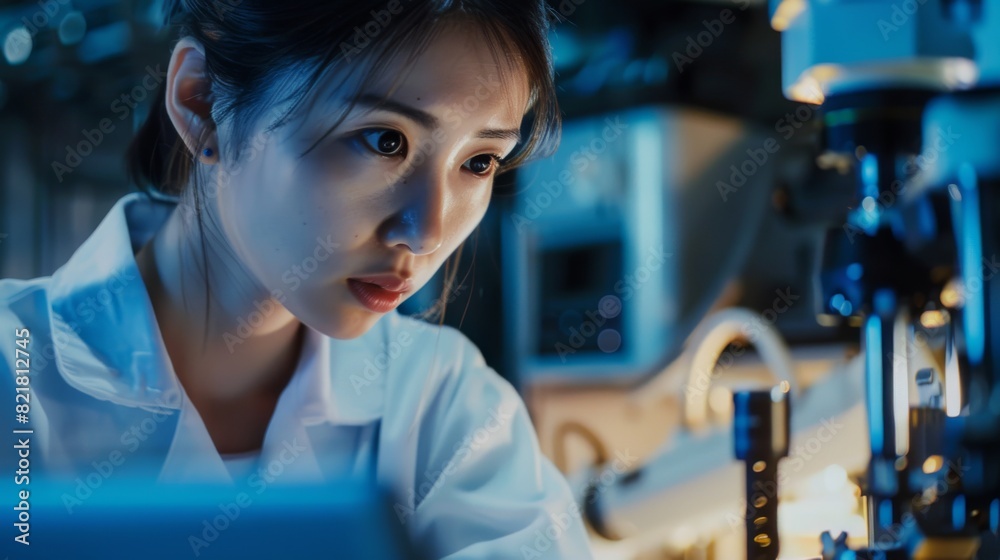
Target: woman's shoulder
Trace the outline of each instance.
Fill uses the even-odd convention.
[[[49,294],[48,289],[51,277],[40,277],[26,280],[18,279],[0,279],[0,327],[22,329],[44,328],[48,321]]]
[[[26,297],[30,297],[39,292],[44,293],[48,286],[51,280],[51,276],[45,276],[28,279],[0,278],[0,305],[6,305],[10,302],[16,300]]]
[[[410,316],[394,313],[385,318],[385,331],[386,349],[389,358],[401,365],[412,364],[430,375],[430,379],[420,379],[421,384],[431,381],[440,383],[459,376],[484,376],[494,380],[505,381],[492,368],[487,365],[479,348],[460,330],[452,326],[432,323]]]
[[[392,362],[386,388],[386,400],[394,404],[389,408],[420,417],[433,410],[435,415],[469,407],[516,407],[520,402],[519,396],[511,384],[487,364],[479,348],[461,331],[451,326],[433,324],[411,317],[395,314],[386,318],[387,352]],[[400,407],[401,401],[410,404]]]
[[[0,332],[5,343],[0,345],[0,391],[9,387],[12,394],[14,379],[28,370],[32,377],[42,378],[47,371],[54,371],[55,344],[52,333],[49,290],[51,277],[40,277],[31,279],[0,279]]]

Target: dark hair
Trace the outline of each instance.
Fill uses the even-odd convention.
[[[526,70],[531,88],[530,129],[523,144],[502,164],[500,171],[509,170],[536,156],[552,154],[558,143],[560,120],[547,33],[552,12],[542,0],[292,0],[165,0],[165,24],[178,27],[178,37],[191,36],[204,46],[207,76],[212,85],[212,123],[231,122],[227,158],[237,162],[246,148],[249,135],[261,118],[279,103],[290,108],[268,128],[268,132],[287,123],[325,73],[333,69],[366,69],[355,95],[376,79],[387,61],[408,49],[415,59],[439,31],[442,23],[461,21],[479,26],[495,57]],[[163,81],[147,119],[134,138],[128,152],[129,174],[146,194],[180,196],[195,167],[195,157],[179,137],[165,110],[166,81]],[[457,267],[445,265],[445,294],[450,292]],[[199,187],[194,177],[193,201],[202,228]],[[336,122],[337,127],[353,106],[352,102]],[[370,38],[372,28],[377,31],[369,43],[355,42]],[[363,53],[353,47],[364,44]]]

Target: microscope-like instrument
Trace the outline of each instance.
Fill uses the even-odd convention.
[[[848,321],[861,326],[871,455],[863,486],[869,527],[869,544],[863,550],[850,550],[844,536],[823,535],[823,560],[870,559],[1000,559],[995,540],[1000,522],[1000,367],[992,349],[1000,347],[1000,282],[996,278],[1000,236],[1000,0],[782,0],[770,4],[771,25],[782,34],[783,87],[788,99],[822,105],[826,150],[819,163],[855,174],[856,204],[825,239],[820,276],[824,320]],[[940,367],[913,371],[914,353],[933,353]]]

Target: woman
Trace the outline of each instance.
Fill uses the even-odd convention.
[[[31,425],[36,426],[47,469],[86,481],[101,464],[123,470],[152,463],[159,481],[230,481],[259,487],[278,482],[322,480],[370,472],[397,495],[396,513],[421,548],[449,558],[589,558],[586,534],[564,478],[540,453],[531,424],[517,392],[485,364],[478,350],[458,331],[401,316],[394,309],[427,282],[477,226],[487,208],[495,175],[554,145],[559,123],[542,2],[491,0],[397,0],[374,2],[311,0],[181,0],[169,8],[169,21],[180,28],[163,89],[129,153],[132,174],[156,196],[133,193],[122,198],[88,240],[51,278],[0,282],[0,323],[28,332],[33,350],[31,371],[2,377],[31,388]],[[13,350],[4,345],[4,368],[14,364]],[[70,508],[83,502],[79,492],[65,501]],[[531,112],[531,125],[522,137],[522,118]]]

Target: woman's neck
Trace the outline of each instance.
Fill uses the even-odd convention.
[[[182,202],[159,231],[136,255],[137,265],[148,292],[162,337],[178,378],[193,401],[226,401],[280,394],[290,379],[300,356],[304,326],[248,274],[228,248],[202,242],[200,228],[184,222],[185,202]],[[223,235],[205,235],[216,244],[225,244]],[[208,274],[207,286],[203,272]]]

